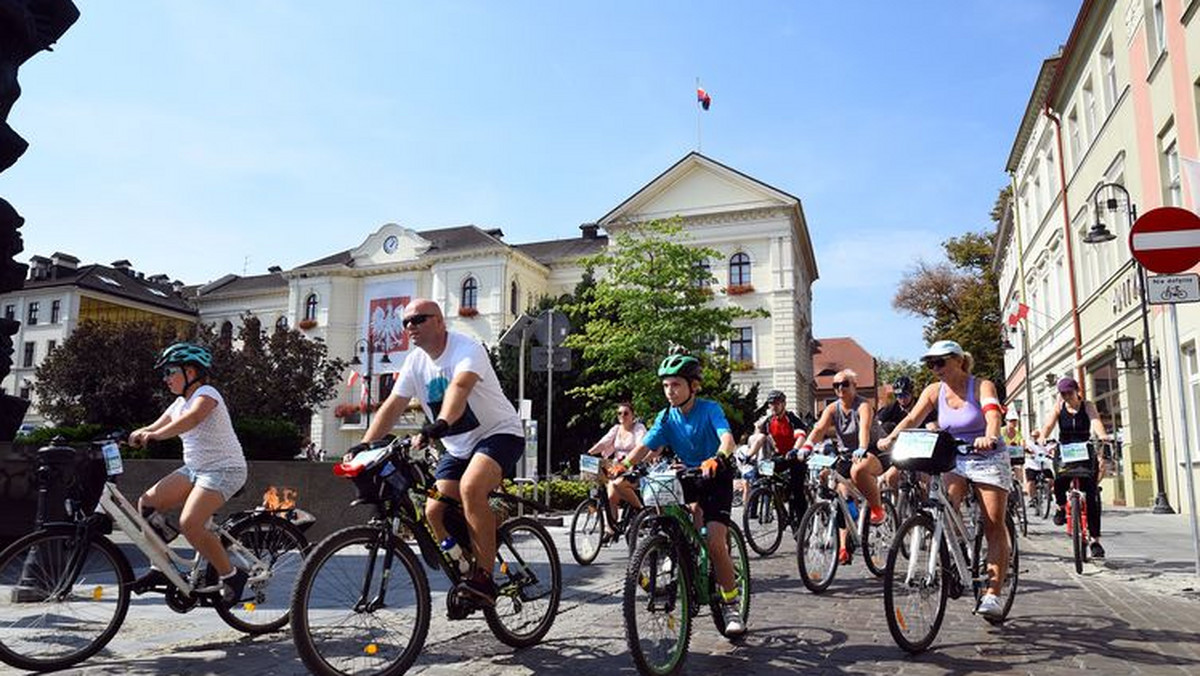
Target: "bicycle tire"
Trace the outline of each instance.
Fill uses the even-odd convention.
[[[1041,519],[1045,520],[1049,519],[1051,514],[1053,502],[1054,502],[1052,488],[1047,480],[1041,480],[1038,487],[1040,498]]]
[[[739,610],[744,626],[748,622],[751,599],[750,564],[745,537],[735,523],[727,524],[727,539],[731,558],[733,562],[735,578],[739,594]],[[714,623],[721,636],[729,636],[726,632],[726,624],[722,610],[722,600],[718,591],[719,586],[716,581],[715,567],[710,567],[710,578],[713,588],[710,593],[710,608]],[[744,633],[734,637],[739,639]]]
[[[951,574],[947,544],[943,538],[939,552],[938,566],[931,579],[926,576],[918,581],[907,580],[912,548],[901,553],[902,547],[892,547],[889,551],[884,578],[884,609],[889,631],[895,643],[908,653],[915,654],[925,651],[936,638],[944,617],[948,597],[947,578]],[[921,511],[908,519],[900,528],[896,541],[922,544],[920,551],[927,555],[931,551],[934,526],[932,515]],[[912,603],[896,604],[902,591],[915,589],[917,601],[935,596],[937,606],[933,611],[931,621],[927,622],[925,633],[910,638],[908,631],[911,621],[927,614],[915,610]],[[928,563],[918,559],[913,565],[915,571],[928,571]],[[905,599],[914,595],[906,594]]]
[[[268,565],[268,578],[260,583],[247,584],[243,596],[253,595],[253,601],[239,602],[231,606],[218,605],[214,608],[222,620],[235,629],[251,635],[257,635],[279,630],[288,623],[291,604],[291,593],[310,545],[302,531],[288,520],[273,514],[263,513],[238,522],[230,528],[230,535]],[[216,570],[209,564],[208,578],[215,582]]]
[[[812,504],[802,520],[797,540],[797,565],[802,582],[809,591],[815,594],[820,594],[828,588],[835,576],[839,563],[839,536],[836,524],[835,503],[824,500]],[[821,556],[828,556],[829,561],[822,564]],[[807,559],[811,552],[814,556],[811,564]]]
[[[0,661],[19,669],[41,671],[64,669],[88,659],[110,642],[120,628],[127,614],[134,577],[127,559],[109,539],[100,535],[91,539],[80,570],[69,583],[72,591],[60,599],[50,600],[51,592],[69,581],[64,578],[79,541],[75,526],[56,526],[31,533],[17,540],[0,553],[0,628]],[[99,614],[92,624],[96,636],[82,639],[82,646],[67,639],[73,629],[81,626],[94,609],[109,609],[111,614]],[[73,603],[85,599],[85,604]]]
[[[1007,619],[1015,599],[1019,581],[1019,546],[1016,534],[1016,526],[1011,516],[1006,514],[1005,525],[1010,543],[1010,549],[1007,569],[1005,573],[1005,582],[1002,586],[1000,597],[1003,610],[1001,617],[982,616],[992,625],[1000,625]],[[975,539],[973,554],[973,579],[986,580],[986,563],[987,541],[981,525]],[[984,586],[981,582],[975,589],[975,600],[978,605]]]
[[[1020,487],[1018,487],[1019,520],[1022,537],[1028,537],[1028,519],[1027,502],[1026,497]]]
[[[895,509],[889,502],[882,502],[885,513],[885,521],[879,525],[872,525],[869,514],[862,520],[861,535],[863,559],[869,571],[876,577],[882,577],[885,570],[887,556],[897,532],[899,524]],[[880,538],[878,542],[872,542],[872,536]],[[877,533],[883,533],[880,537]]]
[[[553,539],[543,525],[528,517],[516,517],[506,521],[498,527],[496,535],[498,574],[495,578],[498,590],[495,605],[484,609],[484,615],[490,629],[499,640],[513,648],[524,648],[538,643],[551,628],[556,617],[563,586],[561,566]],[[525,617],[525,608],[535,602],[544,602],[544,611]],[[536,542],[540,549],[522,547],[526,543]],[[509,621],[515,618],[519,626],[510,626]]]
[[[606,506],[598,500],[589,497],[581,502],[576,508],[572,518],[569,538],[572,556],[579,565],[586,566],[594,562],[598,555],[601,548],[604,535],[605,510]]]
[[[381,546],[385,531],[374,525],[359,525],[341,529],[328,536],[311,550],[303,565],[292,594],[290,613],[293,642],[306,667],[317,676],[398,676],[411,667],[424,645],[430,624],[431,605],[429,584],[423,568],[405,542],[397,538],[392,541],[393,565],[385,574],[377,569],[383,564]],[[376,598],[381,580],[389,583],[385,606],[373,609],[359,608],[367,574],[372,578],[367,598]],[[392,649],[402,643],[398,640],[378,641],[382,629],[403,625],[412,626],[412,631],[400,650]],[[400,610],[411,607],[412,622],[403,622]],[[316,619],[328,619],[328,623],[313,624]],[[402,592],[409,592],[406,598],[399,597]]]
[[[1075,555],[1075,573],[1080,573],[1084,572],[1084,559],[1085,553],[1084,548],[1088,545],[1084,541],[1084,530],[1081,526],[1082,519],[1079,518],[1079,496],[1074,493],[1070,498],[1070,544]]]
[[[681,670],[686,659],[692,631],[693,615],[691,588],[691,569],[684,548],[676,543],[666,534],[655,533],[642,538],[630,559],[625,576],[622,605],[627,646],[639,673],[657,676],[672,676]],[[674,632],[674,643],[665,651],[662,660],[647,654],[641,637],[648,632],[638,620],[638,612],[644,610],[654,616],[659,605],[667,615],[665,619],[646,623],[665,627]],[[659,641],[650,641],[649,646],[659,645]],[[678,620],[672,620],[678,610]]]
[[[775,497],[775,491],[769,486],[760,486],[752,490],[742,515],[743,527],[748,544],[758,555],[764,557],[773,554],[780,545],[786,524],[786,516]]]
[[[631,518],[626,530],[625,536],[629,553],[631,556],[637,546],[639,539],[647,534],[648,528],[646,524],[650,518],[656,514],[655,509],[644,507]]]

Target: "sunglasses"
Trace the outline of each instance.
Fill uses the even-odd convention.
[[[936,358],[932,358],[924,360],[925,365],[930,369],[934,369],[943,367],[946,363],[946,359],[941,357]]]
[[[401,321],[404,328],[410,328],[414,326],[418,326],[424,323],[434,315],[429,314],[417,314],[405,318]]]
[[[618,412],[618,416],[623,417],[628,415],[632,415],[632,412],[627,410],[619,410]]]
[[[832,382],[832,388],[836,390],[836,389],[840,389],[850,387],[851,383],[844,381],[838,382]]]
[[[182,367],[176,366],[170,366],[162,369],[162,376],[164,379],[175,375],[179,375],[183,373]]]

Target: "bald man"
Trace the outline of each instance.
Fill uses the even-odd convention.
[[[426,440],[440,438],[447,451],[440,458],[435,473],[438,491],[445,497],[462,502],[477,567],[458,589],[482,605],[493,606],[497,590],[491,576],[496,554],[495,517],[488,503],[488,493],[498,488],[503,478],[513,476],[516,463],[524,451],[523,427],[517,413],[504,394],[484,347],[467,335],[447,330],[441,308],[430,299],[415,299],[406,306],[402,321],[412,343],[419,349],[411,351],[405,359],[391,392],[364,436],[363,442],[375,441],[390,432],[412,398],[417,398],[430,421],[421,431]],[[447,537],[443,519],[448,505],[439,500],[427,500],[426,514],[439,541]]]

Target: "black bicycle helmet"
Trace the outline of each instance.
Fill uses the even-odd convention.
[[[901,375],[893,384],[893,390],[896,396],[900,396],[904,394],[912,394],[913,386],[912,380],[907,376]]]
[[[785,393],[778,389],[774,389],[769,392],[766,397],[766,403],[769,404],[773,403],[776,401],[781,401],[786,399]]]

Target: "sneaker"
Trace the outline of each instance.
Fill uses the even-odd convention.
[[[1064,508],[1059,508],[1055,513],[1053,519],[1054,524],[1058,526],[1065,525],[1066,521],[1066,516]]]
[[[131,591],[136,594],[141,595],[146,593],[157,587],[170,585],[169,580],[161,570],[151,567],[149,571],[136,579],[131,587]]]
[[[840,565],[846,565],[850,563],[851,559],[850,552],[845,548],[841,548],[839,551],[838,560]]]
[[[886,519],[886,511],[882,506],[870,508],[870,517],[871,525],[877,526],[883,524]]]
[[[1090,554],[1092,558],[1105,558],[1105,551],[1101,544],[1097,541],[1090,542]]]
[[[987,593],[982,595],[976,613],[986,617],[996,619],[1003,616],[1003,608],[998,598],[995,594]]]
[[[481,570],[476,570],[472,576],[459,584],[458,589],[463,595],[483,606],[494,607],[497,593],[497,588],[490,574]]]
[[[722,611],[725,624],[725,635],[730,636],[739,636],[745,633],[746,629],[745,624],[740,613],[740,597],[734,597],[733,599],[723,603]]]
[[[232,606],[241,601],[245,586],[248,579],[248,574],[244,571],[236,568],[234,574],[227,578],[222,578],[221,599],[222,603],[226,606]]]

